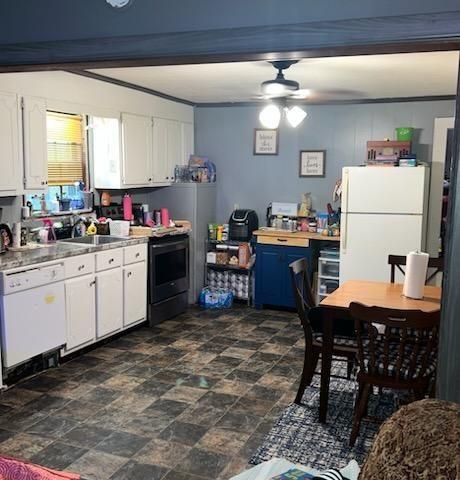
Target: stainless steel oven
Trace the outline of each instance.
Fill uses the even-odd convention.
[[[189,285],[189,239],[187,235],[178,235],[159,238],[152,238],[149,244],[149,319],[151,324],[155,324],[180,313],[186,309]]]

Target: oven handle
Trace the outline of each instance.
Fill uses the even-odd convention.
[[[159,244],[151,244],[150,247],[153,248],[163,248],[171,246],[183,245],[185,249],[189,245],[183,241],[176,241],[178,242],[174,242]]]

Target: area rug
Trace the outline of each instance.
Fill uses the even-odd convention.
[[[348,445],[352,424],[354,400],[357,384],[354,380],[331,378],[327,422],[321,425],[318,420],[319,392],[319,376],[315,375],[312,385],[306,389],[303,399],[304,406],[292,404],[286,408],[251,459],[250,464],[257,464],[275,457],[279,457],[320,470],[333,467],[341,468],[354,458],[361,466],[370,448],[374,437],[380,427],[380,423],[363,420],[359,436],[353,448]],[[389,417],[398,407],[400,400],[390,392],[384,392],[379,396],[376,389],[369,402],[369,414],[383,419]],[[334,362],[333,371],[335,375],[346,376],[346,368],[342,362]]]

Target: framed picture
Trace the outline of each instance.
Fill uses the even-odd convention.
[[[278,155],[278,129],[254,129],[254,155]]]
[[[300,177],[325,177],[326,150],[300,150],[299,173]]]

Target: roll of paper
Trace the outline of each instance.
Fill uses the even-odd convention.
[[[416,252],[411,252],[407,255],[405,275],[405,279],[403,289],[403,295],[410,298],[419,299],[423,298],[424,287],[426,280],[429,256],[428,253],[414,251]]]
[[[13,223],[13,233],[12,231],[13,239],[13,247],[17,248],[20,247],[21,243],[21,222],[17,222]]]

